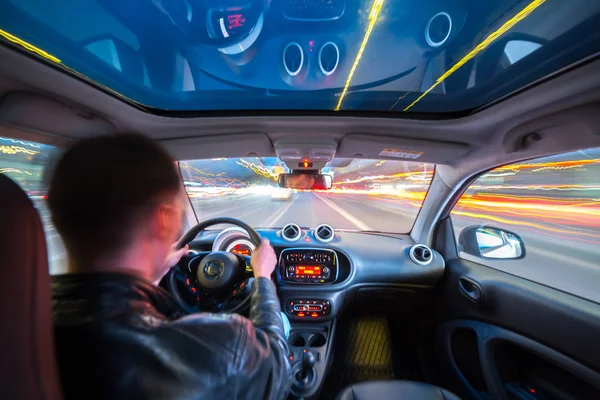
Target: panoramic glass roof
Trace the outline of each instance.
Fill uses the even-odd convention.
[[[0,6],[0,36],[5,43],[23,48],[124,98],[149,108],[165,110],[205,111],[230,110],[317,110],[386,111],[397,113],[454,113],[472,110],[495,101],[595,53],[600,50],[600,1],[579,0],[187,0],[4,0]]]

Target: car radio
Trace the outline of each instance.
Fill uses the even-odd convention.
[[[337,255],[334,250],[314,249],[286,249],[281,252],[280,259],[281,274],[283,279],[290,282],[301,283],[319,284],[332,282],[336,279],[338,267],[338,262]]]

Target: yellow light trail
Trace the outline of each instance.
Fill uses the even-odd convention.
[[[59,64],[65,69],[71,73],[85,79],[107,91],[108,91],[125,100],[147,108],[148,106],[139,102],[129,98],[105,85],[93,80],[85,75],[65,65],[60,59],[41,49],[6,31],[0,29],[0,36],[7,40],[20,46],[27,50],[40,56],[54,63]]]
[[[217,173],[219,174],[209,173],[205,172],[199,169],[186,164],[182,164],[181,167],[181,168],[188,169],[192,170],[202,175],[213,177],[220,177],[227,174],[225,172]]]
[[[57,64],[61,64],[61,60],[45,51],[17,37],[1,29],[0,30],[0,36],[11,42],[16,44],[24,48],[29,51],[34,53],[44,58]]]
[[[425,175],[425,180],[431,180],[433,175],[433,171],[428,171],[424,174],[423,172],[420,171],[416,172],[409,172],[401,173],[390,175],[386,175],[366,176],[351,180],[341,181],[332,183],[334,186],[338,185],[342,186],[346,184],[356,183],[368,181],[372,181],[379,182],[393,180],[401,178],[408,178],[416,176],[421,176]]]
[[[262,166],[248,161],[243,159],[241,159],[235,163],[253,171],[256,174],[270,179],[277,180],[278,176],[270,172],[269,170]]]
[[[547,1],[545,0],[534,0],[513,17],[503,24],[500,28],[493,32],[470,52],[453,66],[439,78],[438,78],[434,84],[419,96],[419,97],[403,110],[405,112],[409,110],[435,88],[451,75],[485,49],[502,35],[512,28],[519,22],[524,19],[536,9]]]
[[[361,44],[358,51],[355,59],[348,76],[344,87],[337,104],[335,111],[339,111],[349,88],[354,74],[357,67],[361,59],[364,50],[368,42],[371,33],[373,29],[382,8],[385,0],[374,0],[371,9],[369,16],[369,23]]]
[[[534,172],[545,170],[561,170],[575,168],[581,168],[586,165],[592,165],[600,163],[600,159],[585,159],[583,160],[577,160],[561,161],[542,163],[524,163],[505,166],[496,168],[490,172],[503,171],[510,171],[514,172],[518,171],[522,169],[530,169]]]
[[[18,153],[22,153],[30,155],[35,155],[41,153],[38,151],[32,150],[19,146],[10,146],[0,145],[0,153],[8,154],[13,155]]]

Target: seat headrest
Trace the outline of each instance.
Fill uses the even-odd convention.
[[[4,175],[0,173],[0,266],[2,274],[0,281],[0,317],[4,324],[0,334],[0,372],[0,398],[59,399],[60,395],[54,352],[53,330],[51,316],[50,284],[47,253],[43,226],[34,205],[25,192],[14,182]]]

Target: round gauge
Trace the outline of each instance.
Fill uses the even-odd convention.
[[[219,0],[204,0],[202,4],[206,7],[205,32],[207,40],[205,44],[219,49],[222,53],[230,55],[240,54],[252,46],[258,38],[263,28],[264,16],[268,9],[269,1],[243,0],[231,0],[227,1]]]
[[[237,239],[232,242],[227,246],[226,251],[240,255],[251,256],[253,251],[255,247],[249,240],[245,239]]]

